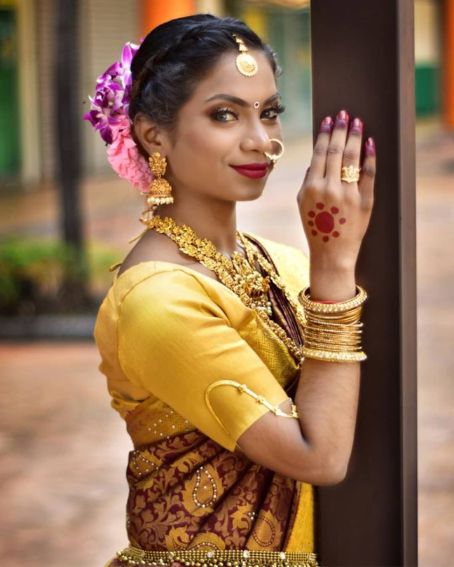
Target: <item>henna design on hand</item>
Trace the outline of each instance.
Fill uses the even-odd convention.
[[[311,234],[316,237],[319,233],[319,232],[325,234],[321,239],[325,242],[329,241],[329,235],[335,238],[340,237],[340,232],[337,230],[332,230],[335,228],[336,220],[334,216],[340,212],[338,208],[334,206],[330,207],[330,212],[325,209],[324,203],[318,202],[315,206],[320,212],[310,210],[308,214],[309,219],[307,224],[312,227]],[[345,224],[347,220],[343,217],[338,219],[339,224]]]

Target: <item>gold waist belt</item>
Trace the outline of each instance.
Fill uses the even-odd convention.
[[[218,550],[206,551],[198,550],[166,551],[148,551],[130,546],[117,553],[117,558],[129,565],[137,565],[141,566],[154,565],[170,566],[174,561],[189,567],[318,567],[315,553],[242,550]]]

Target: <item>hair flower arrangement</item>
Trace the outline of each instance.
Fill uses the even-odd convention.
[[[132,86],[131,65],[132,59],[139,49],[139,45],[128,42],[123,47],[120,60],[115,62],[103,73],[97,78],[94,98],[89,96],[91,105],[89,112],[84,115],[84,119],[89,121],[107,145],[107,154],[108,160],[115,172],[121,177],[129,181],[143,193],[147,193],[153,178],[146,160],[140,152],[132,136],[131,129],[132,124],[128,114]]]

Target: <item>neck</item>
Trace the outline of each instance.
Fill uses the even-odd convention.
[[[205,238],[213,242],[219,252],[230,257],[233,252],[238,250],[236,235],[236,203],[216,200],[208,200],[206,196],[202,199],[192,195],[187,197],[183,200],[176,198],[172,205],[164,205],[157,208],[156,214],[162,217],[170,217],[174,219],[176,223],[180,225],[184,224],[189,226],[200,238]]]

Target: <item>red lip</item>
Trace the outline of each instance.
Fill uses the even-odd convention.
[[[263,177],[267,174],[268,170],[268,163],[249,163],[251,164],[234,165],[230,166],[234,169],[239,173],[247,177],[254,178],[259,178]]]

